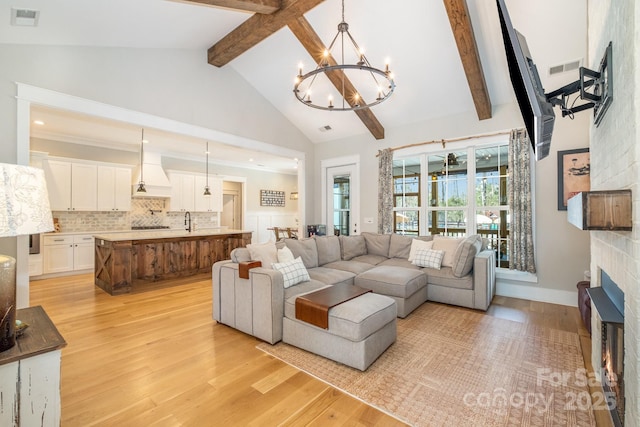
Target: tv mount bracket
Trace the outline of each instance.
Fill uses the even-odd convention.
[[[612,44],[610,42],[602,59],[598,72],[584,67],[579,67],[580,79],[547,94],[545,94],[546,98],[552,105],[561,107],[562,113],[562,117],[570,116],[577,112],[593,108],[594,110],[594,122],[597,127],[599,125],[613,99],[613,85],[611,68],[612,66]],[[580,93],[580,99],[590,101],[577,106],[567,107],[567,103],[569,96],[577,92]],[[588,88],[593,88],[592,92],[587,91]]]

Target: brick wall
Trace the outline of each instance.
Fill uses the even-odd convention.
[[[589,0],[589,66],[596,69],[609,41],[613,41],[613,58],[614,100],[599,128],[592,125],[590,134],[591,170],[591,186],[593,190],[631,189],[633,197],[633,232],[609,232],[597,231],[591,233],[591,264],[592,286],[600,286],[600,272],[604,269],[625,293],[625,391],[626,397],[625,426],[640,426],[640,343],[640,147],[640,110],[638,102],[640,98],[640,72],[637,64],[640,59],[640,9],[635,0],[602,1],[598,0]],[[599,376],[601,350],[600,321],[596,318],[592,318],[592,362]]]

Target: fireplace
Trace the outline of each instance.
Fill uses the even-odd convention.
[[[615,426],[624,426],[624,409],[625,405],[624,386],[624,293],[603,270],[601,276],[601,287],[590,288],[588,291],[597,313],[601,320],[602,345],[601,350],[602,376],[601,380],[604,393]]]

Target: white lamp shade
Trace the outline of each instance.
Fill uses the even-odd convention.
[[[42,169],[20,165],[0,163],[0,237],[14,236],[40,233],[54,230],[44,173]]]

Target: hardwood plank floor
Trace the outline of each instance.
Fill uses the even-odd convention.
[[[209,276],[187,279],[179,286],[154,288],[150,291],[112,297],[93,285],[93,276],[88,274],[30,282],[31,306],[42,305],[68,343],[62,352],[62,426],[69,426],[204,426],[231,425],[264,426],[328,426],[397,426],[403,423],[256,349],[257,339],[212,321],[211,284]],[[576,308],[496,296],[487,314],[520,322],[530,322],[549,327],[579,333],[584,344],[591,345]],[[597,425],[606,425],[606,417],[601,413]]]

